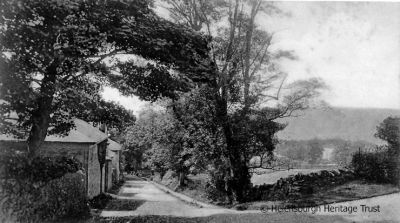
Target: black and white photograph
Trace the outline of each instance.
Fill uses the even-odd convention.
[[[400,223],[400,1],[292,1],[240,0],[0,0],[0,222],[9,223],[187,223],[360,223],[369,222]]]

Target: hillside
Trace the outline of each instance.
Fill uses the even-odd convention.
[[[376,126],[389,116],[400,116],[400,110],[386,109],[354,108],[344,108],[332,107],[334,108],[312,109],[302,112],[299,117],[291,117],[278,120],[279,122],[288,124],[288,126],[282,131],[278,133],[279,139],[288,140],[306,140],[315,138],[324,139],[329,139],[336,138],[354,141],[361,140],[373,143],[382,144],[382,141],[374,137],[376,130]]]

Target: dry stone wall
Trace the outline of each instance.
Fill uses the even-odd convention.
[[[318,172],[307,174],[300,174],[292,175],[286,178],[282,178],[275,183],[276,184],[268,185],[266,184],[253,187],[250,195],[252,200],[281,200],[294,199],[299,198],[306,195],[309,195],[315,192],[324,188],[340,185],[354,179],[354,173],[348,170],[324,170]]]

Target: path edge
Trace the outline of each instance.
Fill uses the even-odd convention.
[[[207,208],[220,209],[224,209],[224,208],[214,205],[205,203],[194,199],[186,195],[176,192],[169,188],[163,185],[151,180],[146,180],[164,192],[169,194],[177,198],[182,201],[191,205],[196,206],[200,208]]]

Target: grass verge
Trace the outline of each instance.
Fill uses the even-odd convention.
[[[112,218],[100,219],[100,223],[163,223],[161,222],[170,223],[209,223],[207,222],[216,223],[241,223],[245,222],[260,223],[266,223],[264,222],[273,223],[287,222],[310,223],[317,223],[321,222],[328,223],[340,222],[344,223],[349,221],[339,216],[320,216],[316,215],[282,214],[221,214],[205,217],[196,217],[192,218],[186,217],[158,216],[140,216],[134,217]]]
[[[261,201],[251,202],[239,205],[235,208],[251,210],[259,210],[274,205],[290,207],[293,206],[297,207],[316,206],[327,204],[357,200],[389,194],[399,192],[400,190],[399,188],[393,185],[389,184],[378,184],[368,183],[364,181],[356,180],[344,184],[316,192],[310,195],[304,196],[300,198],[295,200],[277,201]]]

